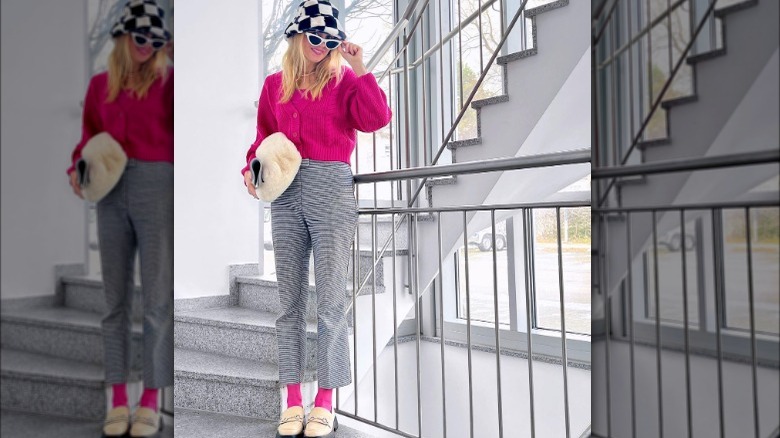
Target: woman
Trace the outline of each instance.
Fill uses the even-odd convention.
[[[347,323],[345,315],[347,270],[351,244],[358,220],[350,158],[356,144],[356,131],[373,132],[385,126],[392,116],[386,97],[373,75],[366,71],[361,47],[348,42],[338,17],[338,10],[325,0],[308,0],[300,3],[295,20],[285,29],[289,45],[282,62],[283,70],[265,78],[258,106],[257,136],[246,156],[247,164],[253,159],[261,142],[272,133],[282,132],[295,144],[303,159],[297,174],[288,189],[271,203],[273,240],[281,311],[276,323],[279,357],[279,382],[287,387],[287,408],[282,414],[276,437],[331,437],[338,426],[332,410],[332,389],[351,384]],[[318,392],[305,429],[301,391],[306,355],[306,316],[309,256],[313,249],[314,256],[318,327],[317,362]],[[249,195],[257,198],[248,164],[242,171]],[[352,68],[341,66],[342,56]]]
[[[71,185],[76,195],[83,198],[75,166],[87,141],[98,133],[107,132],[121,145],[129,160],[117,185],[97,205],[97,225],[107,310],[102,322],[104,341],[106,380],[112,387],[112,407],[107,414],[103,430],[105,436],[123,436],[129,431],[132,437],[155,435],[161,426],[158,410],[158,389],[173,384],[173,72],[168,65],[165,49],[171,37],[163,19],[164,13],[152,0],[129,0],[122,16],[112,29],[114,44],[108,63],[108,71],[96,75],[91,79],[84,103],[82,138],[72,154],[73,164],[68,170]],[[143,303],[143,392],[131,425],[126,387],[131,359],[131,311],[134,286],[134,262],[137,249],[139,253]]]

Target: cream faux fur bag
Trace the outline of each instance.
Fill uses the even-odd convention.
[[[271,202],[283,193],[289,187],[298,171],[302,158],[295,145],[280,131],[265,138],[256,150],[256,159],[250,165],[253,175],[253,181],[257,189],[258,196],[265,202]]]
[[[127,161],[127,157],[123,149],[113,137],[106,132],[101,132],[90,139],[81,151],[82,157],[77,164],[77,169],[79,173],[79,179],[82,186],[82,193],[89,202],[98,202],[113,189],[123,174]]]

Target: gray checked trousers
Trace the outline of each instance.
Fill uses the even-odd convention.
[[[131,321],[134,285],[133,275],[136,251],[139,251],[143,310],[143,381],[146,388],[160,388],[173,385],[173,164],[166,162],[149,162],[129,160],[123,176],[113,190],[97,204],[97,223],[102,272],[107,308],[102,323],[107,384],[127,383],[131,360]]]
[[[351,167],[345,162],[303,159],[299,170],[289,188],[271,203],[273,244],[281,310],[276,325],[279,360],[279,378],[282,385],[301,383],[306,365],[306,321],[308,294],[308,273],[309,259],[312,249],[314,254],[317,316],[317,374],[318,386],[324,388],[338,388],[351,383],[347,319],[344,314],[347,301],[346,292],[348,261],[358,218]]]

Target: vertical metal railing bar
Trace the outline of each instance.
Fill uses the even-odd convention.
[[[529,208],[528,213],[529,217],[528,228],[528,234],[530,238],[528,242],[528,257],[530,270],[528,272],[530,280],[530,287],[531,305],[530,309],[532,317],[531,322],[533,328],[537,328],[535,323],[538,319],[537,310],[535,300],[536,295],[535,260],[535,230],[533,216],[533,210]]]
[[[626,212],[626,237],[628,266],[627,277],[628,311],[629,339],[630,338],[629,349],[630,379],[631,415],[632,438],[637,436],[636,415],[635,360],[635,344],[634,321],[633,292],[633,278],[632,274],[633,256],[631,241],[631,212]]]
[[[652,55],[653,50],[652,45],[652,27],[648,25],[647,38],[647,81],[648,103],[653,102],[654,98],[653,96],[652,65],[653,56]],[[646,21],[651,22],[651,0],[646,0]],[[652,106],[644,116],[646,120],[652,111]],[[644,133],[642,133],[640,138],[644,138]]]
[[[751,352],[753,401],[753,414],[755,437],[759,438],[759,411],[757,377],[757,351],[755,321],[754,294],[752,257],[752,248],[750,218],[750,207],[744,207],[745,217],[745,230],[746,244],[748,289],[749,313]]]
[[[428,114],[427,91],[427,76],[426,72],[427,66],[427,59],[423,57],[421,64],[422,82],[422,115],[419,119],[422,123],[422,138],[423,160],[424,165],[428,166],[428,160],[429,156],[428,151]],[[428,24],[429,20],[427,17],[421,20],[420,33],[420,37],[421,53],[425,53],[426,47],[425,41],[427,35],[430,44],[430,37],[428,34],[430,31]],[[426,2],[425,6],[420,13],[422,17],[426,15],[429,17],[428,8],[430,2]]]
[[[608,144],[611,144],[612,155],[610,164],[613,165],[618,162],[620,154],[619,148],[618,129],[618,84],[619,80],[617,74],[617,60],[610,64],[611,89],[610,92],[610,106],[611,130]],[[617,44],[618,32],[617,25],[614,21],[610,27],[610,49],[613,53]],[[618,198],[618,205],[620,205],[620,201]]]
[[[414,285],[416,332],[416,346],[417,398],[417,409],[418,435],[422,438],[422,422],[421,377],[420,346],[421,326],[419,305],[421,294],[419,288],[419,257],[415,257],[413,281]],[[413,238],[415,254],[419,253],[417,233],[419,228],[418,214],[414,215]]]
[[[505,0],[499,0],[499,4],[500,24],[500,28],[501,34],[504,34],[506,27],[506,16],[505,18],[506,9]]]
[[[482,0],[478,0],[478,10],[477,8],[478,16],[478,22],[479,44],[480,73],[484,72],[483,51],[483,42],[484,38],[483,34],[482,17],[483,12],[482,9]]]
[[[600,269],[600,290],[602,297],[605,329],[605,352],[606,412],[607,436],[611,437],[611,362],[610,347],[611,325],[611,318],[609,294],[607,287],[607,281],[608,277],[605,250],[598,256],[601,258]],[[606,220],[599,221],[600,230],[599,235],[600,248],[605,249],[607,245]]]
[[[687,257],[685,217],[685,210],[680,208],[681,245],[680,249],[681,255],[682,283],[683,315],[684,333],[685,366],[686,396],[687,434],[689,438],[693,436],[691,390],[690,355],[690,342],[688,306],[687,267]]]
[[[658,267],[657,228],[657,214],[656,210],[652,210],[651,218],[652,220],[653,258],[654,270],[653,268],[654,282],[655,328],[656,342],[656,353],[658,410],[659,437],[663,438],[663,405],[662,388],[663,384],[662,373],[662,364],[660,314],[659,283]]]
[[[395,227],[391,227],[392,248],[393,252],[392,263],[393,278],[392,276],[393,290],[392,289],[393,297],[393,341],[394,363],[394,386],[395,408],[395,428],[399,429],[399,401],[398,378],[398,358],[397,319],[397,290],[396,285],[397,279],[396,256],[396,248]],[[392,223],[395,223],[395,213],[392,213]]]
[[[566,342],[565,315],[564,290],[562,245],[561,236],[561,208],[556,206],[556,220],[557,240],[558,262],[559,298],[561,321],[561,351],[562,357],[563,379],[564,403],[564,411],[566,438],[571,437],[570,428],[568,389],[568,366]]]
[[[634,85],[633,76],[633,44],[628,46],[628,77],[629,85],[628,89],[629,107],[629,133],[634,132],[634,94],[633,83]],[[628,18],[627,23],[627,40],[632,41],[632,32],[633,28],[632,23],[632,10],[631,6],[634,1],[628,1],[626,4],[626,13]]]
[[[531,328],[531,315],[530,311],[531,305],[531,292],[530,275],[531,269],[529,257],[530,250],[529,245],[528,217],[530,214],[530,209],[521,208],[523,226],[524,268],[526,273],[525,277],[526,327],[526,335],[528,368],[530,425],[531,438],[535,438],[535,417],[534,400],[533,377],[533,358]]]
[[[371,274],[372,278],[372,336],[373,388],[374,410],[374,422],[378,421],[378,411],[377,374],[377,368],[378,364],[377,357],[376,317],[376,289],[377,285],[376,278],[376,272],[374,269]],[[376,238],[377,216],[376,214],[372,214],[372,246],[371,246],[373,266],[376,266]],[[375,192],[375,199],[374,203],[376,207],[376,189]]]
[[[667,46],[668,56],[669,76],[668,80],[670,81],[673,79],[672,68],[673,62],[672,39],[672,22],[671,17],[672,13],[671,4],[671,0],[667,0],[667,9],[668,13],[666,17],[667,23]]]
[[[356,313],[358,307],[354,305],[356,301],[358,291],[359,277],[359,260],[360,256],[359,251],[359,230],[360,228],[358,220],[358,225],[356,228],[356,234],[353,267],[353,291],[352,304],[353,336],[353,345],[354,389],[354,403],[355,405],[354,414],[358,416],[358,382],[359,378],[358,369],[358,345],[357,338],[358,334]]]
[[[444,307],[444,292],[442,267],[443,269],[442,240],[441,212],[437,212],[438,271],[438,282],[440,295],[439,304],[439,328],[441,361],[442,397],[442,408],[443,436],[445,438],[447,437],[446,402],[445,353]]]
[[[714,304],[715,308],[716,349],[717,357],[717,374],[718,378],[717,382],[718,392],[719,434],[720,438],[724,438],[725,434],[723,394],[723,385],[722,362],[723,364],[721,330],[723,309],[724,277],[723,249],[721,228],[722,210],[712,208],[711,214],[713,237],[713,263],[715,294]]]
[[[443,12],[442,9],[442,0],[439,0],[438,5],[438,22],[439,44],[440,48],[438,56],[439,60],[439,72],[440,86],[439,90],[440,104],[439,111],[441,118],[441,137],[443,140],[444,134],[444,122],[445,118],[444,111],[444,53],[442,21]]]
[[[469,411],[470,437],[474,437],[473,395],[472,376],[472,359],[471,328],[470,297],[469,270],[468,242],[467,221],[467,212],[463,210],[463,239],[465,263],[465,291],[467,326],[467,352],[469,391]]]
[[[458,0],[457,4],[458,6],[458,44],[459,56],[457,66],[458,64],[458,69],[459,85],[458,92],[456,95],[456,99],[458,99],[458,105],[459,109],[462,105],[463,99],[463,64],[462,41],[462,17],[461,0]],[[435,162],[435,159],[432,161]]]
[[[498,286],[497,263],[496,234],[495,209],[491,209],[491,230],[493,266],[494,306],[494,324],[496,348],[496,362],[497,384],[498,412],[498,418],[499,438],[503,438],[503,418],[502,399],[501,376],[500,341],[498,302]]]
[[[358,219],[358,223],[356,228],[355,249],[355,262],[353,265],[353,272],[357,281],[353,282],[353,299],[351,305],[351,309],[353,317],[353,338],[354,346],[353,350],[354,360],[353,365],[355,369],[354,393],[355,409],[354,414],[358,416],[358,397],[359,393],[358,376],[358,363],[357,359],[358,355],[358,337],[357,318],[356,314],[357,312],[356,299],[361,290],[358,286],[360,282],[360,224]],[[360,150],[358,137],[356,137],[355,158],[355,173],[359,173],[360,164],[359,153]],[[360,198],[360,185],[355,185],[356,201],[359,208]]]

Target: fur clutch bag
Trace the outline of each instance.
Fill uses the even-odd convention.
[[[127,157],[121,146],[105,131],[92,137],[86,144],[81,152],[81,157],[76,164],[79,183],[85,199],[91,202],[98,202],[113,189],[123,174],[127,161]]]
[[[302,158],[295,145],[280,131],[265,138],[256,151],[256,158],[251,161],[250,168],[253,183],[257,189],[258,196],[265,202],[272,202],[288,188],[297,174]]]

